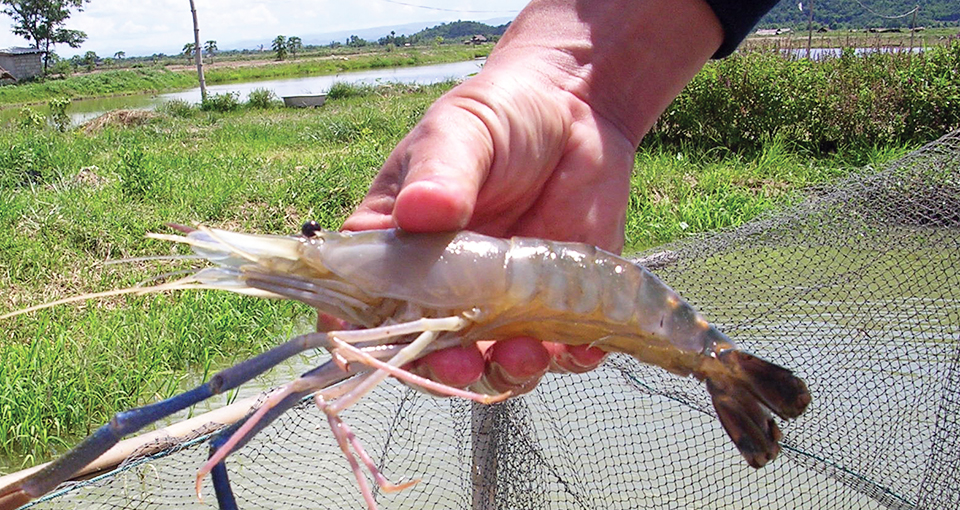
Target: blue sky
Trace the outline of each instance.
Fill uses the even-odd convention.
[[[291,0],[284,1],[254,0],[195,0],[199,17],[201,41],[216,40],[220,49],[253,48],[256,41],[266,45],[277,35],[298,36],[307,41],[310,35],[429,21],[482,20],[512,17],[526,4],[526,0]],[[67,57],[93,50],[100,56],[111,56],[118,51],[123,51],[129,56],[159,53],[178,54],[185,43],[193,40],[192,23],[188,0],[92,0],[82,12],[75,12],[68,21],[67,28],[83,30],[89,37],[81,48],[75,49],[60,44],[54,49],[59,55]],[[27,41],[11,32],[12,19],[0,13],[0,47],[27,46]]]

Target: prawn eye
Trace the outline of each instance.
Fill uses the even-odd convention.
[[[322,231],[322,228],[317,221],[311,220],[304,223],[301,228],[301,234],[306,238],[311,238],[315,236],[317,232]]]

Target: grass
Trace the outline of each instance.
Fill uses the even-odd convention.
[[[0,104],[5,106],[44,101],[54,98],[65,97],[77,98],[153,92],[187,88],[196,86],[196,76],[185,73],[172,72],[161,68],[144,68],[131,70],[114,70],[71,77],[59,80],[47,80],[0,87]]]
[[[868,165],[876,167],[905,154],[911,149],[907,146],[875,147],[825,155],[817,155],[778,137],[765,143],[760,152],[747,156],[725,151],[702,152],[691,148],[679,149],[662,146],[642,149],[637,155],[625,230],[626,236],[625,252],[637,251],[676,240],[688,235],[737,226],[772,209],[804,198],[798,190],[845,176],[853,169]]]
[[[259,232],[295,233],[304,220],[316,219],[327,228],[337,228],[362,197],[387,154],[450,83],[426,86],[381,86],[344,90],[319,110],[260,109],[247,107],[225,113],[180,105],[137,125],[107,124],[90,133],[15,126],[0,132],[0,259],[0,314],[67,296],[120,288],[181,268],[185,265],[148,262],[106,265],[102,261],[171,253],[171,246],[143,238],[146,231],[165,231],[164,223],[198,221],[211,226]],[[113,298],[62,306],[4,321],[0,336],[0,454],[14,458],[14,467],[37,463],[62,450],[119,410],[168,396],[179,390],[187,377],[258,353],[289,335],[291,324],[312,313],[300,305],[213,294],[182,293],[171,295]],[[740,224],[775,206],[796,199],[799,187],[832,179],[866,163],[880,164],[910,148],[848,150],[829,156],[817,156],[776,137],[753,155],[662,146],[648,147],[638,153],[627,224],[628,247],[643,248],[697,232]]]

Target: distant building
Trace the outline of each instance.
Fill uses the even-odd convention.
[[[16,48],[0,49],[0,69],[5,70],[15,81],[20,81],[38,76],[42,73],[43,68],[41,60],[42,51],[35,48]]]
[[[791,33],[793,31],[789,28],[777,28],[773,29],[760,29],[756,30],[755,35],[760,36],[771,36],[787,34]]]
[[[463,41],[463,44],[470,45],[479,45],[488,42],[488,40],[485,36],[481,35],[472,35],[471,38]]]

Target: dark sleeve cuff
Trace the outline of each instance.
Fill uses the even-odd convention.
[[[730,55],[752,30],[759,21],[773,6],[777,4],[779,0],[758,0],[748,1],[726,0],[706,0],[707,4],[711,7],[723,27],[724,33],[723,43],[712,58],[722,58]]]

